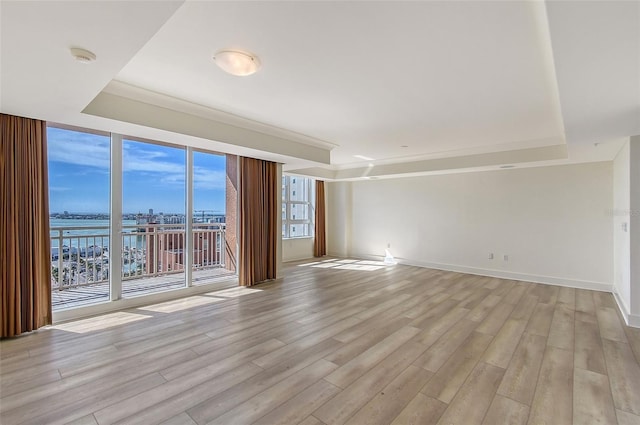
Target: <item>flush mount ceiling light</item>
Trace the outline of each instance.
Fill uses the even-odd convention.
[[[227,73],[237,76],[247,76],[255,73],[260,67],[260,62],[257,56],[252,54],[236,50],[224,49],[216,53],[213,58],[217,65]]]
[[[87,64],[96,60],[96,55],[92,52],[85,49],[79,48],[70,48],[70,52],[73,57],[79,62]]]

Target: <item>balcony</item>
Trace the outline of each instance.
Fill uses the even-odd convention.
[[[109,249],[109,226],[79,227],[56,227],[51,229],[51,262],[52,302],[53,310],[57,310],[109,301],[109,264],[111,260]],[[122,246],[121,267],[122,292],[124,298],[185,287],[185,224],[146,224],[123,226],[120,239]],[[192,285],[219,283],[220,289],[235,285],[228,279],[236,275],[225,267],[226,252],[225,245],[225,223],[193,223]]]

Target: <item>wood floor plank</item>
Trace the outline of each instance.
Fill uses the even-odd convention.
[[[587,290],[583,289],[576,289],[576,312],[582,312],[588,315],[595,317],[596,314],[595,303],[594,303],[592,291]]]
[[[485,362],[501,368],[506,369],[525,329],[526,323],[520,320],[508,319],[495,337],[490,345],[487,349],[482,359]]]
[[[432,318],[429,322],[424,324],[424,330],[415,339],[426,347],[430,346],[434,343],[445,333],[459,321],[468,314],[469,310],[462,308],[454,308],[438,318]]]
[[[404,370],[420,355],[427,349],[422,344],[415,342],[409,342],[399,348],[337,395],[314,412],[313,416],[328,424],[343,424],[399,374]]]
[[[99,425],[93,416],[94,415],[88,415],[73,421],[67,422],[66,425]]]
[[[298,340],[281,347],[253,360],[254,363],[263,368],[269,368],[283,361],[293,353],[304,350],[315,345],[324,340],[332,337],[332,336],[361,322],[361,318],[349,317],[308,335]]]
[[[221,373],[222,369],[214,367],[209,369],[199,370],[160,385],[149,390],[140,392],[134,396],[94,412],[94,415],[100,424],[110,424],[119,422],[147,424],[146,413],[148,408],[152,414],[156,414],[151,407],[160,404],[173,397],[205,382],[214,378],[222,390],[232,386],[236,383],[259,373],[261,369],[250,363],[243,363],[225,373]]]
[[[616,309],[616,303],[611,293],[602,292],[598,291],[592,291],[592,296],[596,309],[603,308],[609,308]]]
[[[445,333],[421,356],[413,364],[435,373],[447,361],[474,330],[477,326],[477,322],[472,321],[465,318],[458,322]]]
[[[325,425],[323,422],[311,415],[304,420],[305,421],[300,422],[300,424],[298,425]]]
[[[323,379],[317,382],[258,420],[254,424],[268,425],[277,424],[293,424],[301,422],[311,414],[315,410],[339,392],[342,390]]]
[[[544,336],[548,336],[554,313],[554,305],[542,303],[538,303],[535,308],[527,324],[527,332],[538,335]]]
[[[575,335],[575,346],[574,367],[579,368],[606,375],[607,371],[601,339],[598,324],[590,322],[584,322],[576,320]]]
[[[509,364],[504,377],[497,392],[499,394],[526,405],[530,406],[532,402],[540,368],[545,350],[546,346],[546,338],[542,336],[533,334],[526,332],[516,350]]]
[[[346,424],[356,425],[365,423],[370,425],[379,424],[389,424],[404,408],[407,404],[408,400],[412,399],[426,383],[433,374],[421,368],[414,366],[410,366],[385,387],[350,419]]]
[[[543,359],[533,401],[531,407],[528,423],[532,425],[537,424],[546,424],[568,425],[573,423],[573,353],[568,351],[549,346],[547,346]]]
[[[530,318],[534,310],[539,302],[539,297],[526,293],[520,300],[513,310],[509,318],[515,320],[521,320],[527,322]]]
[[[459,350],[454,353],[421,390],[425,395],[435,398],[445,403],[449,404],[477,364],[480,358],[494,337],[478,332],[474,332],[468,337]]]
[[[474,369],[464,385],[449,405],[437,424],[464,424],[468,425],[481,424],[488,409],[495,395],[500,382],[504,374],[505,370],[501,368],[481,361]]]
[[[418,393],[394,420],[390,425],[436,425],[442,414],[443,414],[447,406],[445,403],[427,396],[421,393]]]
[[[197,425],[197,424],[192,418],[191,419],[187,413],[183,412],[165,421],[160,423],[160,425]]]
[[[175,380],[146,392],[141,392],[138,397],[142,397],[143,402],[139,402],[135,408],[131,408],[131,403],[119,406],[127,414],[119,413],[117,422],[128,425],[158,423],[169,420],[176,411],[185,410],[201,402],[227,390],[235,385],[259,374],[263,370],[256,366],[248,363],[223,374],[207,380],[198,384],[185,381]],[[97,417],[100,418],[100,412],[96,412]],[[176,391],[176,387],[181,389]]]
[[[33,411],[35,406],[47,406],[42,400],[51,399],[62,393],[65,393],[65,400],[74,400],[100,393],[111,388],[131,381],[157,371],[163,367],[192,359],[197,356],[189,349],[175,353],[171,353],[156,359],[149,360],[143,364],[134,363],[130,366],[119,369],[101,368],[68,378],[5,397],[0,398],[0,411],[4,411],[22,407],[27,410]],[[63,404],[63,400],[58,402]]]
[[[576,289],[567,287],[560,287],[559,289],[557,301],[558,304],[562,304],[566,307],[572,310],[575,310],[576,304]]]
[[[511,425],[525,425],[527,422],[529,411],[529,406],[499,395],[496,395],[488,410],[482,423],[484,425],[508,424]]]
[[[269,340],[249,347],[236,353],[224,351],[218,355],[218,351],[200,356],[190,361],[175,365],[161,371],[161,374],[168,380],[172,380],[177,378],[181,378],[191,373],[206,369],[210,370],[215,366],[216,370],[223,371],[230,370],[244,362],[249,361],[275,351],[285,346],[284,342],[274,339]]]
[[[574,310],[566,304],[559,302],[558,303],[555,308],[548,337],[548,345],[568,350],[573,352],[574,346]],[[560,295],[564,292],[560,291]]]
[[[80,396],[72,399],[64,399],[55,404],[45,403],[36,404],[26,409],[18,409],[7,412],[0,417],[3,423],[16,423],[37,425],[42,424],[65,424],[90,415],[97,410],[101,408],[134,396],[140,393],[156,387],[166,382],[157,372],[143,377],[132,380],[121,385],[117,385],[102,392],[84,397]]]
[[[341,366],[345,364],[357,356],[366,351],[374,345],[377,344],[390,335],[402,328],[408,325],[411,319],[401,316],[393,320],[389,321],[384,325],[379,324],[378,328],[367,333],[348,343],[344,344],[344,346],[325,357],[325,359]]]
[[[636,362],[631,349],[628,344],[607,339],[603,339],[603,346],[609,379],[614,403],[616,408],[636,415],[640,415],[640,365]]]
[[[343,345],[334,339],[328,339],[308,349],[295,354],[283,362],[256,375],[213,397],[209,396],[204,400],[196,400],[196,404],[191,407],[185,404],[185,409],[194,420],[199,423],[205,423],[223,414],[249,399],[315,362]]]
[[[502,302],[502,297],[494,294],[489,294],[476,306],[469,312],[467,319],[477,322],[481,322],[493,309],[501,300]]]
[[[402,345],[417,335],[422,330],[409,326],[405,326],[373,346],[347,363],[341,366],[336,370],[325,378],[325,380],[341,388],[345,388],[351,383],[368,371],[372,367],[395,351],[397,347]]]
[[[515,305],[519,303],[521,298],[525,293],[527,289],[527,286],[521,283],[520,283],[513,286],[507,293],[504,297],[503,302],[509,304]]]
[[[495,307],[479,325],[476,329],[478,331],[490,335],[496,335],[510,316],[514,310],[515,306],[508,303],[501,303]]]
[[[597,309],[597,317],[600,329],[600,334],[603,339],[627,343],[627,339],[621,323],[615,310],[611,308],[602,307]]]
[[[626,326],[611,294],[400,265],[365,271],[380,262],[328,258],[285,265],[284,278],[249,288],[227,288],[204,294],[43,328],[28,335],[0,341],[0,421],[3,425],[48,424],[184,424],[301,423],[308,425],[375,423],[411,424],[456,423],[461,424],[542,423],[546,424],[616,422],[623,425],[640,422],[640,331]]]
[[[573,423],[575,425],[606,424],[615,424],[617,420],[608,380],[607,376],[578,368],[577,367],[574,371]]]
[[[618,424],[619,425],[640,425],[640,416],[634,415],[630,413],[616,409],[616,413]]]
[[[628,326],[624,326],[625,333],[629,344],[635,356],[637,362],[640,363],[640,328],[633,328]]]
[[[337,366],[325,360],[321,359],[248,400],[210,422],[211,425],[225,425],[233,423],[251,423],[268,413],[280,405],[282,401],[293,397],[337,368]]]

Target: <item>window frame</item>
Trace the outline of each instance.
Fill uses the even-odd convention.
[[[282,174],[282,187],[283,191],[282,200],[282,205],[285,212],[282,222],[283,231],[282,232],[282,240],[290,239],[315,238],[315,181],[313,178],[294,175]],[[306,186],[307,200],[291,200],[290,185],[292,179],[297,180],[295,183],[297,185],[301,184],[301,180]],[[300,205],[308,207],[309,215],[308,219],[293,219],[290,206],[293,205]],[[291,226],[308,226],[308,234],[296,236],[291,236],[290,230]]]

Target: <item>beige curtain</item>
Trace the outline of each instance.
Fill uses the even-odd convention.
[[[325,208],[325,198],[324,181],[316,180],[315,219],[314,257],[321,257],[327,254],[326,247]]]
[[[243,286],[251,286],[260,282],[276,278],[277,246],[278,231],[277,226],[277,200],[280,195],[277,177],[277,164],[272,162],[243,157],[239,157],[238,187],[239,209],[238,215],[239,225],[239,283]]]
[[[46,123],[42,121],[0,114],[1,137],[0,142],[0,195],[1,200],[0,215],[0,269],[1,283],[0,292],[1,304],[0,321],[1,337],[9,337],[34,330],[51,322],[51,263],[49,233],[47,153],[46,140]]]

